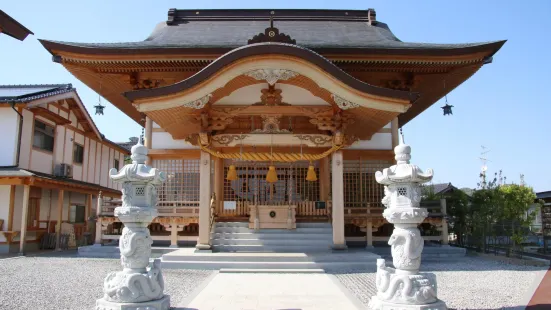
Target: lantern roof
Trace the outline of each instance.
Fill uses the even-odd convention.
[[[166,180],[166,173],[146,165],[145,162],[147,160],[148,150],[140,141],[131,148],[131,155],[132,163],[124,166],[118,171],[114,167],[110,171],[110,178],[115,182],[138,182],[160,184]]]
[[[411,147],[403,142],[403,137],[401,137],[400,142],[394,149],[397,164],[385,169],[381,172],[377,171],[375,175],[377,183],[386,185],[410,183],[426,183],[433,179],[433,170],[428,168],[426,172],[424,172],[416,165],[410,163],[411,155]]]

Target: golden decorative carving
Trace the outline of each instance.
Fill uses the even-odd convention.
[[[274,115],[266,116],[262,115],[263,123],[263,128],[254,130],[250,133],[269,133],[278,134],[283,133],[287,134],[291,132],[290,131],[285,129],[281,129],[279,128],[281,115]]]
[[[258,70],[253,70],[246,73],[244,75],[251,77],[257,80],[265,80],[269,85],[273,87],[277,81],[282,80],[288,80],[295,77],[299,75],[299,74],[295,72],[290,70],[280,69],[256,69]]]
[[[216,135],[211,137],[212,141],[216,142],[221,145],[227,146],[228,145],[235,140],[244,140],[248,135],[228,134],[224,134],[220,135]]]
[[[305,134],[303,135],[295,135],[298,139],[303,140],[307,140],[311,141],[314,145],[318,146],[326,144],[331,142],[333,139],[331,136],[318,134],[319,135],[313,134]]]

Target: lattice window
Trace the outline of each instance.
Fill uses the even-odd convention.
[[[224,201],[248,201],[253,203],[257,202],[261,204],[285,204],[289,202],[314,201],[319,201],[319,181],[309,182],[306,178],[309,162],[296,162],[291,164],[281,163],[274,163],[278,176],[278,181],[272,184],[269,183],[265,180],[270,164],[265,162],[237,162],[233,163],[236,167],[238,180],[230,181],[226,180],[225,177],[232,162],[226,160],[224,170]],[[319,169],[315,167],[316,172],[319,177]]]
[[[407,197],[407,189],[404,187],[398,187],[397,190],[399,196],[403,196]]]
[[[135,190],[135,195],[138,196],[144,196],[145,194],[145,188],[143,187],[136,187]]]
[[[380,206],[382,198],[384,197],[384,187],[376,182],[375,177],[375,171],[381,171],[393,164],[392,162],[383,160],[344,160],[343,182],[344,198],[345,207],[366,207],[367,205],[374,206]]]
[[[196,206],[199,200],[200,188],[200,163],[199,159],[180,159],[176,160],[153,160],[153,166],[167,173],[167,181],[161,185],[158,192],[159,198],[158,206]]]

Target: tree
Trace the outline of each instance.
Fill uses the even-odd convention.
[[[536,199],[536,195],[531,187],[514,184],[509,184],[498,187],[503,198],[503,204],[501,210],[502,220],[510,222],[511,225],[510,236],[513,241],[513,247],[522,243],[525,239],[527,229],[534,219],[536,212],[532,213],[528,212]]]
[[[469,210],[470,211],[467,218],[468,234],[479,247],[486,251],[487,239],[488,235],[495,235],[494,225],[502,218],[501,206],[503,200],[503,196],[499,189],[497,173],[496,172],[494,179],[489,182],[487,182],[485,173],[480,175],[482,181],[478,184],[480,188],[473,192],[472,199]]]
[[[470,198],[463,190],[453,191],[450,197],[446,199],[447,208],[448,222],[450,226],[450,232],[454,233],[457,237],[457,244],[462,245],[464,244],[464,239],[463,237],[466,233],[468,228],[467,225],[467,218],[469,211],[469,202]]]

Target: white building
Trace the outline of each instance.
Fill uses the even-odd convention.
[[[128,151],[105,138],[98,130],[71,84],[59,85],[14,85],[0,86],[0,144],[2,148],[0,155],[0,253],[15,252],[37,247],[38,241],[45,232],[56,232],[56,225],[61,222],[71,224],[63,226],[73,229],[77,238],[88,229],[86,219],[94,213],[97,196],[100,190],[105,197],[120,197],[120,186],[112,182],[108,177],[109,168],[122,166]]]

